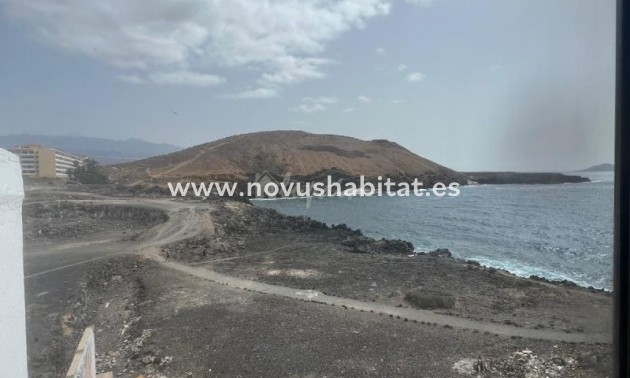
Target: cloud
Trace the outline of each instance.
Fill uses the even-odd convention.
[[[297,111],[307,113],[311,113],[316,112],[323,111],[327,109],[325,105],[319,104],[302,104],[298,106],[290,109],[290,110],[295,111]]]
[[[336,97],[319,96],[321,97],[306,97],[302,99],[302,103],[295,107],[288,109],[294,111],[309,113],[318,112],[327,110],[329,106],[338,103],[338,101]]]
[[[225,82],[223,78],[215,75],[198,73],[187,71],[176,71],[174,72],[159,72],[149,75],[150,81],[156,84],[165,85],[186,85],[202,87],[213,86],[221,84]]]
[[[358,96],[358,98],[357,99],[361,102],[367,103],[371,103],[372,101],[373,100],[369,97],[363,96]]]
[[[342,111],[342,113],[347,113],[354,112],[355,110],[355,108],[349,107],[348,108],[344,108]]]
[[[274,63],[275,69],[273,73],[267,73],[263,74],[259,81],[261,84],[269,86],[282,85],[298,83],[307,79],[316,79],[325,77],[325,74],[320,71],[320,67],[331,62],[330,60],[321,58],[299,58],[288,56],[275,59],[277,60]]]
[[[306,103],[319,103],[329,105],[338,103],[338,99],[335,97],[319,96],[321,97],[304,97],[302,101]]]
[[[169,0],[110,0],[106,2],[81,0],[1,0],[11,17],[26,22],[43,41],[63,49],[84,54],[125,70],[129,68],[147,70],[147,77],[158,77],[153,82],[173,81],[179,75],[181,84],[211,83],[214,79],[189,76],[185,78],[179,74],[183,71],[206,72],[216,69],[244,69],[260,73],[255,83],[269,92],[283,86],[326,76],[321,68],[331,62],[322,56],[326,44],[352,28],[362,28],[369,19],[390,13],[390,0],[285,0],[281,1],[235,0],[228,1],[184,0],[176,2]]]
[[[436,0],[406,0],[407,3],[409,3],[424,6],[428,7],[428,6],[432,5],[435,1]]]
[[[378,48],[375,50],[376,54],[381,56],[385,55],[385,49],[381,48]]]
[[[403,64],[399,64],[396,69],[398,70],[396,71],[403,71],[407,69],[409,67]]]
[[[146,83],[146,80],[141,77],[137,75],[117,75],[116,78],[124,82],[135,84],[142,84]]]
[[[418,82],[423,80],[423,79],[427,76],[423,74],[418,72],[413,72],[406,76],[405,80],[409,82]]]
[[[274,98],[279,96],[278,90],[269,88],[257,88],[254,89],[243,91],[235,94],[223,96],[223,98],[232,99],[265,99]]]
[[[389,101],[393,104],[398,104],[403,102],[403,100],[399,99],[394,99]]]

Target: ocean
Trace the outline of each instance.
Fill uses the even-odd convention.
[[[457,197],[360,197],[322,198],[309,201],[305,199],[282,199],[253,201],[258,206],[272,208],[289,215],[305,215],[328,224],[345,223],[371,237],[402,239],[412,242],[418,253],[447,247],[455,257],[477,261],[483,265],[503,269],[522,276],[536,275],[555,280],[569,280],[583,286],[612,290],[613,228],[613,201],[614,173],[580,173],[591,179],[590,183],[550,185],[485,185],[461,187],[461,194]]]

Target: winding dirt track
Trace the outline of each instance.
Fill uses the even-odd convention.
[[[404,308],[371,302],[367,302],[346,298],[330,296],[314,290],[302,290],[229,276],[210,270],[198,267],[194,267],[174,262],[162,262],[166,266],[189,275],[232,287],[261,293],[275,295],[316,303],[342,307],[348,309],[367,312],[420,322],[429,323],[456,328],[475,330],[506,336],[514,336],[526,338],[556,341],[593,343],[598,342],[609,342],[609,336],[604,334],[568,333],[549,330],[522,328],[489,322],[482,322],[440,314],[427,310]]]
[[[544,330],[516,327],[509,325],[480,321],[440,314],[431,311],[397,307],[373,302],[367,302],[346,298],[330,296],[314,290],[303,290],[234,277],[219,273],[203,267],[187,265],[175,262],[166,262],[159,254],[159,246],[199,235],[210,235],[215,231],[210,214],[211,205],[162,199],[132,199],[130,200],[97,200],[75,201],[102,204],[148,207],[165,211],[169,217],[167,221],[148,230],[139,239],[134,252],[150,258],[173,270],[230,287],[309,302],[334,306],[381,315],[414,321],[509,336],[556,341],[593,343],[600,342],[610,342],[610,335],[601,333],[569,333],[553,330]],[[290,249],[291,245],[285,245],[281,249]],[[73,265],[95,261],[91,259]],[[48,272],[39,272],[31,276],[45,274]],[[53,270],[64,269],[63,265]]]
[[[130,186],[132,186],[143,183],[148,179],[155,179],[163,177],[165,175],[175,171],[200,159],[204,155],[208,152],[213,150],[219,147],[236,141],[245,137],[247,135],[240,135],[223,142],[213,144],[205,148],[200,151],[193,157],[185,161],[179,163],[173,166],[166,167],[167,169],[163,171],[154,173],[153,174],[152,170],[148,167],[144,170],[148,177],[131,183]]]

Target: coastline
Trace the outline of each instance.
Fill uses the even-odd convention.
[[[607,257],[612,240],[612,225],[605,215],[612,204],[611,180],[606,177],[591,176],[592,180],[600,178],[599,182],[569,184],[497,185],[469,185],[463,188],[460,197],[444,199],[432,198],[377,198],[359,197],[348,199],[327,198],[316,201],[251,201],[257,206],[275,209],[288,215],[305,215],[330,223],[345,222],[364,231],[368,236],[378,238],[392,236],[414,242],[416,252],[424,252],[447,247],[455,257],[465,260],[474,260],[485,266],[508,271],[522,277],[538,276],[553,281],[571,281],[581,286],[607,290],[611,289],[611,268]]]
[[[473,261],[455,258],[446,249],[425,253],[414,253],[411,243],[398,240],[376,239],[364,236],[360,231],[353,230],[344,224],[330,226],[306,217],[285,216],[273,210],[255,207],[239,203],[226,205],[214,214],[218,224],[227,224],[225,231],[219,227],[214,238],[204,238],[163,247],[170,259],[199,266],[207,266],[219,272],[262,282],[281,284],[301,289],[319,289],[326,293],[373,301],[383,301],[393,305],[412,306],[405,298],[406,294],[415,287],[422,287],[427,290],[441,292],[448,288],[444,294],[448,297],[458,297],[455,307],[442,310],[466,317],[480,317],[490,321],[509,321],[531,327],[560,328],[567,332],[577,332],[584,327],[568,319],[562,327],[553,322],[547,324],[531,324],[533,313],[541,306],[549,308],[558,305],[558,295],[566,297],[569,292],[573,298],[565,298],[563,306],[558,307],[554,316],[560,316],[574,306],[585,310],[590,300],[600,297],[593,309],[610,306],[610,292],[584,287],[569,281],[553,281],[536,277],[521,277],[504,270],[483,266]],[[531,301],[539,302],[545,291],[555,300],[545,303],[539,303],[528,309],[521,309],[523,314],[487,312],[498,301],[509,307],[510,299],[501,292],[509,286]],[[380,289],[372,282],[387,277],[387,288]],[[287,246],[282,251],[275,251],[279,246]],[[449,283],[444,282],[444,276],[451,277]],[[603,318],[606,313],[600,313],[596,318]],[[219,250],[213,249],[213,245],[221,246]],[[497,280],[502,282],[497,289]],[[238,251],[228,253],[233,248]]]
[[[475,264],[488,269],[494,269],[518,277],[532,279],[553,284],[571,286],[576,286],[591,290],[611,293],[613,290],[602,287],[597,287],[586,283],[564,278],[553,279],[542,275],[519,273],[518,270],[512,270],[508,268],[501,267],[491,264],[484,264],[481,258],[459,256],[448,248],[445,249],[451,254],[452,258],[466,264]],[[250,198],[249,200],[254,204],[259,201],[263,202],[270,201],[299,200],[303,200],[307,201],[321,199],[317,197],[301,197],[294,196],[290,197],[266,198]],[[414,248],[412,253],[416,256],[433,252],[425,249]],[[467,187],[491,185],[501,185],[499,184],[472,184]],[[331,198],[348,197],[353,198],[362,196],[328,196],[327,198]],[[548,275],[557,275],[557,273],[552,273]],[[598,181],[590,181],[589,182],[595,183]]]
[[[481,262],[479,258],[458,256],[447,248],[445,248],[453,259],[465,264],[474,264],[484,268],[496,270],[516,277],[525,278],[557,285],[572,287],[580,287],[592,291],[598,291],[612,294],[612,290],[602,287],[596,287],[583,282],[575,281],[568,278],[555,279],[546,277],[542,275],[520,273],[516,270],[512,270],[494,265]],[[298,200],[302,199],[308,201],[315,197],[279,197],[277,198],[253,198],[248,200],[254,203],[258,201],[267,201]],[[421,250],[415,247],[412,253],[415,255],[420,255],[433,253],[434,251]],[[500,184],[473,184],[468,187],[488,185],[502,185]],[[325,198],[351,197],[355,196],[330,196]],[[596,181],[587,181],[591,183]],[[557,275],[555,272],[551,274]]]
[[[446,249],[413,255],[413,246],[401,240],[373,239],[343,224],[329,225],[301,216],[285,216],[276,211],[229,200],[173,200],[152,192],[145,197],[132,196],[121,188],[83,187],[28,192],[25,208],[38,210],[25,212],[26,257],[28,273],[29,343],[31,371],[42,371],[41,361],[52,360],[61,372],[69,353],[68,340],[76,337],[83,324],[98,324],[102,354],[98,367],[125,374],[131,372],[179,376],[189,371],[193,359],[199,375],[212,369],[230,375],[237,369],[261,369],[260,364],[240,359],[237,350],[218,341],[228,338],[235,347],[264,348],[267,362],[284,355],[286,339],[308,335],[308,343],[319,352],[316,362],[302,360],[299,354],[290,357],[317,374],[361,374],[362,354],[356,354],[368,341],[375,354],[368,357],[383,375],[413,375],[418,366],[425,366],[430,377],[451,377],[461,371],[473,375],[469,362],[481,357],[496,374],[513,371],[529,372],[534,364],[539,371],[555,372],[561,365],[566,372],[592,377],[604,377],[609,366],[611,294],[562,283],[520,277],[472,262],[454,258]],[[42,264],[54,264],[61,257],[81,256],[89,245],[87,264],[57,270],[48,265],[41,274],[31,271]],[[262,369],[272,375],[286,375],[299,367],[290,364],[271,364]],[[204,353],[191,352],[190,345],[203,349],[204,344],[227,352],[209,360]],[[149,208],[156,212],[152,223],[136,223],[134,213]],[[406,357],[390,365],[378,363],[380,357],[400,353]],[[341,356],[356,367],[337,368],[333,362]],[[60,327],[68,332],[65,336],[43,331]],[[329,355],[330,345],[352,345]],[[64,291],[45,292],[58,281]],[[517,357],[532,352],[541,359]],[[408,355],[409,348],[428,352]],[[41,225],[52,225],[43,232],[37,232]],[[102,260],[92,261],[99,253],[104,253]],[[44,316],[51,311],[60,316]]]
[[[498,185],[511,184],[552,184],[575,183],[590,182],[590,178],[574,175],[567,175],[563,173],[549,172],[465,172],[466,175],[473,181],[480,184],[494,184]]]

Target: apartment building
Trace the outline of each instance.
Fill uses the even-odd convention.
[[[7,149],[20,157],[22,176],[29,177],[56,178],[67,177],[67,168],[74,168],[74,162],[82,163],[85,158],[69,153],[52,148],[44,147],[37,145],[27,145],[23,146],[18,146]]]

